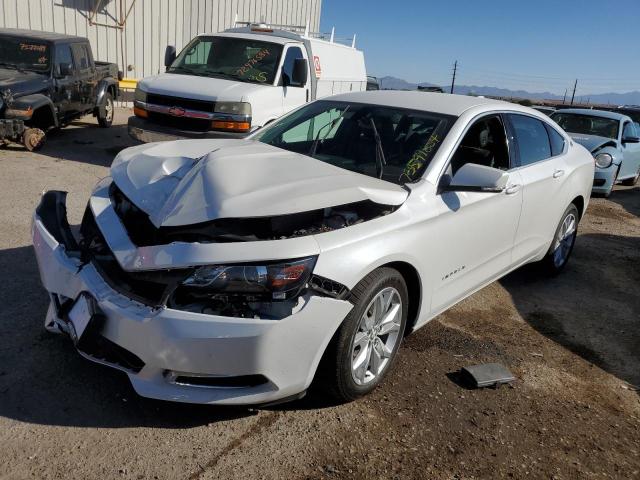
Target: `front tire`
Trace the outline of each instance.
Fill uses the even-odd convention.
[[[44,131],[38,128],[26,128],[23,134],[23,143],[26,149],[31,152],[37,151],[41,149],[44,144],[46,140],[46,135]]]
[[[376,388],[387,374],[394,362],[405,331],[408,307],[408,294],[405,281],[399,272],[390,268],[380,268],[371,273],[355,286],[349,299],[355,306],[344,321],[327,351],[323,360],[321,375],[321,381],[334,398],[341,402],[348,402],[367,394]]]
[[[577,207],[572,203],[565,211],[556,230],[550,249],[540,263],[546,273],[553,276],[559,274],[567,264],[573,249],[577,235],[577,231],[579,220],[579,213]]]
[[[110,92],[105,93],[105,98],[104,115],[101,115],[99,109],[98,118],[98,122],[101,128],[108,128],[112,125],[115,111],[114,103],[112,95]]]

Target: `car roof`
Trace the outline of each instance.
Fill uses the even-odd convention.
[[[631,120],[628,116],[620,113],[608,111],[601,110],[583,109],[558,109],[555,113],[563,113],[578,114],[594,116],[622,121],[625,120]]]
[[[51,32],[31,30],[27,29],[10,29],[2,28],[0,31],[0,36],[9,36],[56,43],[69,42],[69,41],[76,42],[80,41],[87,42],[87,39],[82,37],[67,35]]]
[[[468,96],[452,94],[418,91],[377,90],[377,91],[355,92],[335,95],[323,99],[357,103],[368,103],[377,105],[428,111],[441,114],[459,116],[468,109],[480,106],[492,107],[496,109],[504,109],[528,113],[534,112],[532,109],[508,102],[481,97]]]

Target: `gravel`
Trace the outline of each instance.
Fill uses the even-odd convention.
[[[165,403],[140,398],[132,391],[125,374],[82,360],[65,337],[47,334],[42,327],[48,301],[40,282],[30,240],[30,217],[43,189],[68,189],[70,223],[79,222],[92,186],[108,173],[108,165],[119,150],[132,144],[124,127],[129,111],[119,109],[112,129],[98,129],[94,121],[78,122],[50,137],[40,154],[28,153],[18,146],[0,149],[0,277],[3,283],[0,298],[0,436],[0,478],[200,479],[273,478],[299,479],[484,478],[640,478],[640,236],[640,187],[618,188],[609,199],[593,199],[583,221],[572,259],[563,275],[550,280],[527,266],[478,292],[406,339],[398,361],[385,384],[371,395],[348,405],[333,405],[314,390],[304,400],[270,409],[224,408]],[[469,390],[460,384],[455,374],[462,366],[485,362],[502,362],[518,377],[514,385],[497,389]]]

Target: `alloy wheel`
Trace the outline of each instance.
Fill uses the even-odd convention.
[[[371,383],[382,374],[389,364],[393,352],[399,339],[399,335],[402,319],[402,301],[399,293],[394,287],[387,287],[376,294],[367,307],[361,318],[352,342],[352,355],[351,366],[352,378],[357,385],[365,385]]]
[[[565,263],[571,251],[576,233],[577,219],[573,212],[570,212],[564,219],[561,227],[558,233],[554,247],[553,258],[555,266],[559,267]]]

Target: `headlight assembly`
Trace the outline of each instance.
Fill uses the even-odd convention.
[[[233,115],[251,115],[251,105],[246,102],[216,102],[214,110],[215,113],[221,113]]]
[[[612,165],[613,160],[612,156],[610,154],[606,153],[600,153],[595,156],[595,164],[600,168],[607,168]]]
[[[308,257],[303,259],[267,264],[213,265],[198,268],[195,273],[182,282],[182,286],[213,295],[243,295],[274,300],[284,300],[296,296],[307,283],[310,277],[316,261],[316,257]]]
[[[147,92],[146,92],[139,87],[141,86],[137,86],[135,90],[134,96],[134,100],[137,102],[141,102],[146,103],[147,99]]]

